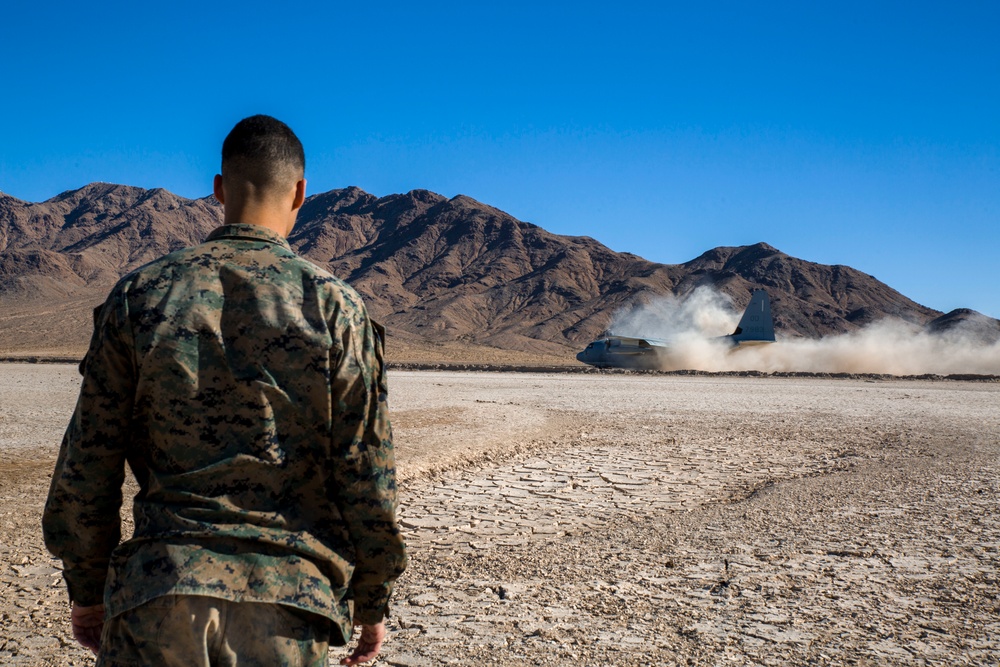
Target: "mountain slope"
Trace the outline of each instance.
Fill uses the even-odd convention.
[[[462,195],[449,200],[422,190],[376,200],[362,200],[354,190],[325,193],[322,216],[316,216],[311,200],[303,210],[303,221],[289,240],[307,258],[328,267],[363,292],[371,310],[390,324],[433,340],[466,340],[516,348],[542,341],[577,343],[606,327],[609,312],[631,296],[630,284],[641,285],[642,275],[662,274],[661,287],[668,288],[674,282],[667,267],[612,251],[590,238],[557,236]],[[346,239],[354,237],[354,248]]]

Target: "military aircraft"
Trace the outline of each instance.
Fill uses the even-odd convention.
[[[654,369],[662,367],[663,358],[669,351],[670,341],[661,339],[629,337],[609,335],[603,338],[592,342],[575,357],[580,361],[599,368],[617,368]],[[770,343],[776,341],[768,296],[765,290],[755,290],[747,307],[742,316],[736,329],[732,334],[715,338],[730,345],[734,348],[745,345]]]

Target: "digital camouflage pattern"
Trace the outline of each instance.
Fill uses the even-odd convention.
[[[85,606],[105,602],[108,618],[163,595],[187,594],[288,605],[326,616],[337,623],[346,643],[352,623],[375,624],[385,616],[393,583],[406,567],[404,544],[395,519],[396,497],[394,458],[383,361],[383,329],[369,318],[359,295],[346,284],[293,253],[284,238],[262,227],[237,223],[216,229],[203,244],[167,255],[127,275],[115,286],[95,319],[95,331],[84,363],[80,396],[60,450],[43,518],[45,545],[62,561],[71,599]],[[135,535],[120,545],[120,511],[126,460],[141,487],[134,501]]]

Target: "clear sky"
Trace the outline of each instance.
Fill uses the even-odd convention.
[[[306,145],[309,187],[313,193],[354,184],[378,196],[424,187],[447,196],[466,194],[557,233],[592,236],[610,247],[669,264],[686,261],[713,247],[764,241],[800,259],[856,267],[932,309],[970,307],[1000,318],[1000,2],[647,2],[490,2],[241,3],[11,3],[0,22],[0,192],[37,202],[97,180],[168,189],[187,198],[209,194],[222,140],[235,121],[254,113],[270,113],[289,123]]]

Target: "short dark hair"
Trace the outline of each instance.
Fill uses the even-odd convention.
[[[267,191],[277,186],[283,187],[304,176],[305,158],[303,146],[292,130],[283,122],[267,115],[253,115],[238,122],[224,140],[222,148],[222,172],[224,177],[236,177],[250,182],[259,190]]]

